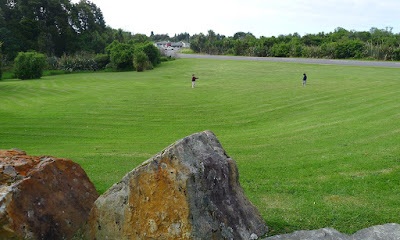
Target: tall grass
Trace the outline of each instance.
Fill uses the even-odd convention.
[[[0,82],[1,101],[0,108],[0,149],[20,148],[32,155],[50,155],[69,158],[82,165],[101,194],[129,171],[173,142],[192,133],[210,129],[217,135],[227,152],[238,164],[241,184],[250,200],[256,205],[265,219],[272,235],[296,230],[329,227],[348,233],[352,233],[363,228],[382,223],[399,222],[400,143],[400,77],[398,69],[364,67],[212,60],[181,59],[165,63],[149,72],[93,73],[50,76],[38,80],[22,81],[12,80]],[[193,72],[199,78],[194,89],[190,86]],[[305,71],[308,76],[308,85],[302,88],[302,75]]]
[[[188,48],[183,48],[185,49],[181,49],[179,52],[179,53],[186,54],[194,54],[194,51],[193,50]]]

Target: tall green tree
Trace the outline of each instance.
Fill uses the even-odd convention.
[[[114,65],[117,70],[128,70],[132,68],[133,62],[133,55],[135,52],[135,47],[133,44],[125,43],[121,43],[116,40],[115,41],[108,46],[107,45],[106,52],[109,54],[111,63]]]
[[[105,21],[101,9],[97,7],[94,3],[86,0],[81,0],[80,2],[74,5],[72,9],[71,18],[73,22],[73,26],[78,35],[79,46],[80,46],[79,50],[81,51],[97,53],[102,53],[107,44],[107,40],[108,36],[103,34],[106,30]]]
[[[2,71],[3,61],[3,57],[1,49],[2,45],[2,42],[0,42],[0,81],[2,77]]]
[[[78,51],[103,52],[105,47],[109,43],[113,41],[109,39],[110,32],[106,29],[104,19],[101,10],[96,5],[89,1],[83,0],[76,4],[72,4],[69,0],[0,0],[0,36],[3,43],[4,52],[11,61],[18,51],[35,50],[44,53],[49,56],[60,56],[64,54],[72,54]]]

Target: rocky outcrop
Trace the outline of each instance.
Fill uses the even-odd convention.
[[[97,198],[98,194],[93,184],[88,178],[83,169],[77,164],[68,159],[56,158],[48,156],[37,157],[33,156],[28,156],[24,151],[13,149],[15,150],[0,150],[0,239],[68,239],[72,237],[74,233],[87,219],[94,202]]]
[[[317,230],[307,231],[297,231],[293,233],[289,234],[280,235],[266,238],[263,240],[305,240],[303,239],[312,240],[400,240],[400,224],[391,223],[391,224],[380,225],[361,230],[350,236],[339,232],[332,228],[325,228]]]
[[[126,175],[121,181],[113,186],[96,200],[89,222],[92,239],[227,239],[254,239],[265,234],[267,230],[265,223],[258,211],[246,197],[240,185],[238,170],[234,160],[228,156],[213,133],[209,131],[204,131],[190,136],[176,142]]]

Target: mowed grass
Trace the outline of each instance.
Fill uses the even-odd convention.
[[[215,60],[182,59],[165,63],[151,71],[141,72],[68,74],[27,81],[9,80],[0,82],[0,149],[20,148],[32,155],[49,155],[68,158],[79,163],[86,171],[100,193],[104,192],[128,172],[175,141],[190,134],[208,129],[216,134],[226,151],[237,163],[240,174],[240,182],[250,200],[257,206],[270,229],[270,235],[300,230],[332,227],[349,234],[366,227],[392,222],[400,223],[400,147],[400,70],[386,68],[316,65],[301,64]],[[191,76],[194,72],[199,79],[195,89],[191,88]],[[305,71],[309,78],[307,87],[302,87],[302,75]]]

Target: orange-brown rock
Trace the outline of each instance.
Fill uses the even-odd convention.
[[[26,155],[24,151],[14,149],[12,150],[0,150],[0,239],[50,239],[54,240],[71,238],[75,232],[87,219],[94,202],[97,198],[98,194],[93,184],[89,179],[83,169],[77,164],[68,159],[56,158],[49,156],[44,156],[38,157]]]
[[[89,219],[91,238],[99,240],[106,239],[117,239],[121,240],[136,239],[247,239],[256,239],[266,233],[267,229],[265,222],[255,207],[246,197],[240,185],[238,170],[234,160],[226,154],[215,135],[209,131],[205,131],[187,137],[176,142],[126,175],[121,182],[117,183],[96,200]]]

